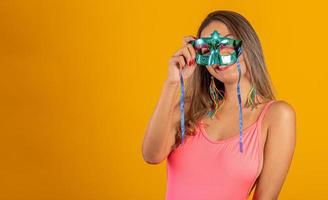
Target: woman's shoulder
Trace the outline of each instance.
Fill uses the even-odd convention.
[[[271,119],[276,118],[290,118],[294,116],[295,114],[295,110],[293,106],[288,102],[284,100],[275,100],[270,106],[268,109],[268,116],[269,114]]]
[[[268,127],[279,127],[294,126],[296,118],[296,112],[293,106],[288,102],[284,100],[276,100],[272,102],[272,103],[268,108],[266,116],[264,120],[267,121]]]

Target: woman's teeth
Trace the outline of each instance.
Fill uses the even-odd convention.
[[[216,66],[214,69],[219,71],[223,71],[228,69],[233,65],[227,65],[225,66]]]

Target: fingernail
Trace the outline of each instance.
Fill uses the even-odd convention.
[[[191,66],[192,62],[192,60],[191,60],[188,62],[188,66]]]
[[[195,58],[193,58],[191,62],[192,62],[192,65],[195,64]]]

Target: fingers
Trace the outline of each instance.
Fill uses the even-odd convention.
[[[195,63],[195,59],[196,53],[194,48],[190,42],[190,41],[195,40],[195,37],[193,36],[185,36],[183,39],[183,47],[176,52],[173,57],[173,62],[179,63],[180,68],[182,68],[187,65],[190,66],[194,64]]]
[[[190,52],[189,51],[187,46],[184,46],[184,47],[177,51],[174,55],[175,57],[179,57],[179,60],[183,59],[182,60],[184,61],[179,64],[184,64],[179,66],[185,66],[186,64],[190,65],[190,63],[191,63],[193,59]]]
[[[191,43],[189,43],[190,41],[195,40],[193,36],[185,36],[183,39],[183,48],[178,51],[175,55],[183,55],[185,58],[189,66],[190,64],[188,63],[192,63],[195,58],[196,54],[195,50]]]
[[[171,58],[169,63],[172,64],[176,65],[178,68],[183,69],[186,64],[185,60],[183,56],[177,56],[179,55],[175,56],[174,56]]]
[[[196,37],[189,35],[190,36],[185,36],[183,37],[182,46],[185,46],[186,45],[191,41],[196,39]]]
[[[197,38],[191,35],[187,36],[184,36],[183,39],[183,46],[186,46],[187,47],[189,52],[191,56],[191,58],[192,59],[188,60],[188,64],[190,65],[194,64],[195,60],[196,53],[194,48],[190,42],[191,41],[196,40]]]
[[[187,47],[192,58],[192,60],[194,60],[196,56],[196,53],[194,48],[191,44],[187,44],[186,47]]]
[[[186,64],[185,60],[183,56],[178,56],[177,59],[179,63],[180,68],[183,69],[186,65]]]

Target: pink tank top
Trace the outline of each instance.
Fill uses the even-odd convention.
[[[260,144],[261,126],[264,116],[269,106],[275,100],[272,100],[265,105],[258,118],[253,124],[243,130],[243,138],[244,152],[240,154],[239,147],[239,133],[229,138],[217,141],[210,140],[205,131],[203,121],[201,120],[195,131],[196,135],[186,137],[183,144],[171,151],[167,158],[167,181],[166,200],[216,200],[220,199],[227,200],[244,200],[248,198],[254,184],[262,169],[263,161],[263,149]]]

